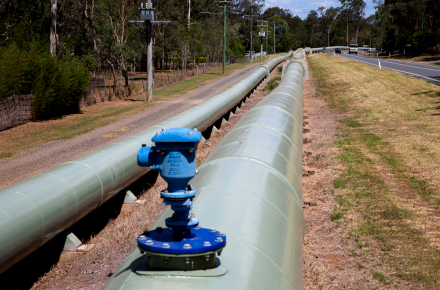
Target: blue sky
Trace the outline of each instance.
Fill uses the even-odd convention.
[[[265,0],[266,5],[265,8],[274,7],[279,7],[284,9],[288,9],[292,11],[293,15],[296,15],[303,19],[305,19],[310,11],[318,9],[319,7],[323,7],[327,8],[332,7],[339,7],[341,3],[337,0],[295,0],[297,1],[289,0]],[[372,0],[363,0],[367,3],[366,12],[366,16],[373,14],[375,10],[374,8],[374,4]]]

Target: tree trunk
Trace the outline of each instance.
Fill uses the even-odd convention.
[[[52,0],[51,11],[51,17],[50,36],[50,52],[52,55],[56,55],[57,41],[56,27],[57,17],[57,0]]]
[[[116,72],[114,66],[111,62],[107,61],[109,64],[111,68],[112,73],[114,82],[113,89],[113,94],[116,94],[117,82]]]
[[[125,86],[128,86],[129,84],[128,76],[128,72],[127,70],[123,70],[122,73],[125,80]]]
[[[163,74],[164,72],[164,67],[165,55],[165,51],[164,44],[165,40],[164,29],[165,25],[162,25],[163,29],[163,36],[162,51],[162,59],[161,63],[162,69],[161,67],[162,73]]]
[[[358,41],[358,30],[359,26],[357,24],[356,29],[356,45]]]
[[[349,45],[348,38],[348,14],[347,16],[347,24],[346,33],[347,41],[346,39],[347,43],[347,47]]]

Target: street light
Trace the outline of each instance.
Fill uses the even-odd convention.
[[[266,20],[259,20],[256,22],[267,23],[264,25],[265,24],[261,25],[266,27],[266,56],[268,53],[267,45],[268,43],[268,21]]]

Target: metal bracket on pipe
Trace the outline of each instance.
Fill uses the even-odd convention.
[[[270,75],[269,67],[268,69],[265,65],[261,65],[257,67],[257,69],[261,68],[265,68],[267,72],[267,74],[266,74],[268,78]]]
[[[290,61],[287,65],[285,69],[286,71],[288,67],[291,63],[297,63],[301,64],[301,65],[303,68],[303,76],[304,76],[306,71],[304,66],[301,62],[295,61]]]

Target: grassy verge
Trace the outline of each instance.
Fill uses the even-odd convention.
[[[334,181],[336,199],[340,206],[330,215],[330,219],[352,228],[349,239],[353,239],[358,249],[351,254],[359,258],[358,266],[371,273],[373,279],[378,279],[388,284],[391,289],[403,286],[416,289],[440,289],[440,229],[438,220],[440,216],[440,197],[438,190],[440,183],[440,133],[439,129],[440,121],[440,88],[425,81],[387,70],[382,70],[360,63],[346,59],[322,54],[316,54],[308,58],[318,85],[317,95],[325,98],[332,109],[343,113],[340,138],[336,145],[343,152],[337,157],[346,167]],[[380,261],[372,265],[373,260]]]

